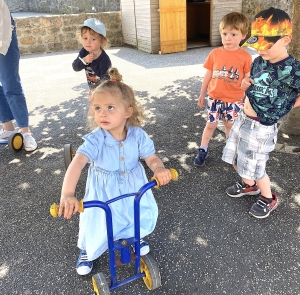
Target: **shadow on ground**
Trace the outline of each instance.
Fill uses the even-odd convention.
[[[161,97],[153,96],[147,92],[136,92],[137,97],[145,100],[147,118],[144,128],[154,140],[157,152],[163,159],[167,166],[176,168],[180,175],[179,180],[154,191],[159,207],[159,217],[156,229],[147,239],[161,271],[162,287],[149,292],[140,280],[118,289],[111,294],[196,295],[204,294],[209,295],[222,294],[239,295],[259,294],[270,295],[299,294],[299,252],[300,214],[299,156],[272,152],[268,166],[268,172],[272,181],[272,186],[280,198],[279,208],[267,220],[256,220],[247,214],[255,198],[251,197],[235,199],[225,196],[224,189],[237,180],[237,176],[231,167],[220,160],[225,140],[223,133],[217,129],[211,142],[209,158],[205,167],[198,169],[193,166],[193,160],[205,123],[205,112],[198,109],[196,101],[200,76],[183,80],[174,80],[174,84],[161,89]],[[52,202],[59,202],[61,186],[65,170],[62,148],[65,143],[72,143],[75,149],[82,143],[81,136],[88,132],[86,121],[87,105],[85,85],[78,85],[78,97],[52,107],[40,106],[31,111],[31,116],[44,115],[45,119],[40,121],[33,130],[38,141],[39,149],[30,154],[22,152],[15,154],[1,146],[0,155],[2,161],[0,175],[1,182],[0,237],[0,287],[2,295],[23,294],[74,294],[93,294],[90,275],[81,278],[76,274],[75,267],[78,251],[76,246],[78,229],[78,214],[68,221],[61,218],[53,219],[49,214],[49,208]],[[102,271],[108,277],[106,253],[95,264],[92,274]],[[85,169],[78,185],[77,194],[79,200],[84,194],[86,173]],[[127,267],[123,267],[119,273],[121,278],[129,274]]]

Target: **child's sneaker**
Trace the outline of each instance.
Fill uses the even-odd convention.
[[[147,242],[142,239],[140,239],[140,255],[142,256],[148,254],[150,250],[149,244]]]
[[[79,253],[78,259],[76,265],[76,269],[78,274],[81,275],[85,275],[89,274],[92,270],[93,266],[93,262],[92,261],[88,261],[87,254],[85,250],[81,250],[80,255]]]
[[[260,195],[257,200],[256,203],[253,204],[249,212],[252,215],[257,218],[265,218],[269,216],[270,212],[271,212],[277,208],[278,204],[278,202],[276,194],[272,193],[272,199],[268,198],[266,198]]]
[[[10,135],[16,133],[16,131],[9,131],[2,129],[0,131],[0,139],[8,139]]]
[[[200,148],[199,149],[196,156],[194,160],[194,165],[197,166],[204,166],[205,164],[205,159],[206,159],[208,155],[208,150],[206,153],[204,149]]]
[[[238,182],[235,183],[235,184],[231,186],[226,189],[226,193],[231,197],[240,197],[246,195],[257,195],[260,193],[260,189],[258,187],[256,183],[252,186],[250,186],[246,184],[242,181]]]
[[[149,253],[150,249],[149,244],[145,241],[142,239],[140,239],[140,256],[143,256]],[[132,247],[135,252],[134,246],[133,244]]]
[[[33,151],[37,148],[37,144],[34,138],[33,138],[31,133],[25,133],[21,135],[23,135],[24,150],[25,149],[27,151]]]

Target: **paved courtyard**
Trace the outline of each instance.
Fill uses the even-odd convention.
[[[300,288],[300,213],[299,154],[281,151],[271,152],[267,170],[272,182],[272,187],[280,199],[279,207],[268,219],[260,220],[251,217],[247,212],[256,198],[250,197],[235,199],[226,196],[223,190],[239,179],[231,167],[220,160],[225,138],[221,129],[216,131],[210,145],[210,155],[206,166],[200,169],[193,166],[193,160],[205,123],[205,112],[197,107],[197,99],[204,71],[202,65],[211,48],[195,49],[180,53],[164,55],[151,55],[128,47],[112,48],[107,51],[112,60],[113,65],[119,69],[125,82],[133,87],[137,97],[147,109],[147,119],[143,128],[153,137],[157,151],[167,166],[176,168],[179,172],[179,180],[154,191],[159,209],[159,217],[156,229],[147,238],[153,255],[158,263],[162,278],[162,285],[158,290],[148,291],[141,280],[131,283],[112,292],[117,295],[222,295],[298,295]],[[32,153],[12,153],[6,146],[0,146],[1,169],[0,174],[0,194],[2,203],[0,209],[0,295],[58,294],[71,295],[93,294],[91,275],[79,277],[74,269],[79,250],[76,246],[78,230],[78,215],[68,221],[61,218],[51,218],[48,207],[54,202],[59,202],[62,182],[65,173],[63,147],[65,143],[72,143],[75,149],[82,143],[81,136],[88,132],[86,119],[87,107],[87,89],[84,72],[73,72],[71,64],[77,55],[77,51],[21,56],[20,72],[29,108],[31,128],[40,148]],[[108,279],[107,258],[106,253],[95,264],[92,274],[104,272]],[[287,138],[280,136],[279,143],[288,146],[300,146],[299,137]],[[77,195],[79,199],[84,195],[86,168],[78,185]],[[132,268],[122,267],[119,273],[120,278],[125,277]]]

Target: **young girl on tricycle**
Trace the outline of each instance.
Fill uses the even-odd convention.
[[[163,163],[155,153],[153,142],[145,131],[140,127],[143,119],[143,111],[141,105],[136,101],[133,89],[121,81],[122,77],[116,68],[112,68],[108,71],[110,79],[102,83],[92,92],[91,101],[92,126],[97,128],[83,137],[84,143],[79,147],[66,172],[62,187],[58,216],[62,215],[68,219],[79,210],[79,202],[75,196],[75,189],[84,166],[89,162],[89,167],[84,202],[96,200],[105,202],[117,196],[139,190],[144,184],[148,182],[144,168],[139,159],[143,158],[146,164],[153,172],[160,185],[166,185],[172,178],[170,170],[165,168]],[[106,220],[105,212],[96,208],[90,208],[80,214],[78,245],[80,252],[76,266],[77,271],[79,275],[86,275],[91,272],[94,260],[104,253],[108,248],[107,243]],[[114,238],[116,240],[134,236],[134,210],[132,198],[125,198],[110,204],[112,214]],[[140,256],[149,253],[149,245],[143,238],[154,230],[158,215],[158,207],[150,188],[140,200]]]

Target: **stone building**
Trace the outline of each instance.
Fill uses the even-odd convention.
[[[35,12],[46,13],[47,15],[22,18],[15,18],[20,49],[22,54],[27,54],[68,50],[78,49],[81,46],[76,37],[76,27],[83,23],[84,19],[91,17],[97,17],[106,24],[108,38],[112,47],[127,44],[138,48],[147,52],[152,52],[135,44],[128,42],[125,29],[125,24],[129,19],[128,15],[123,14],[124,1],[118,0],[5,0],[12,12]],[[209,5],[214,11],[214,15],[218,14],[215,7],[216,2],[227,3],[226,10],[219,12],[224,14],[227,9],[231,10],[236,8],[231,7],[229,3],[238,2],[241,4],[238,11],[242,11],[251,21],[258,12],[271,6],[282,9],[292,16],[293,0],[241,0],[223,0],[210,0],[211,5]],[[160,38],[160,30],[159,26],[160,20],[157,8],[155,11],[157,15],[157,29],[153,33],[152,23],[146,21],[144,14],[148,6],[142,7],[141,5],[139,12],[140,21],[143,26],[142,32],[144,37],[146,31],[151,31],[155,38]],[[128,7],[132,7],[131,3],[141,3],[146,1],[138,0],[126,0],[128,3]],[[219,38],[218,26],[218,22],[211,22],[211,28],[215,29]],[[160,50],[161,46],[160,42],[158,42],[156,51],[151,53],[156,53]],[[221,42],[210,44],[212,46],[218,46]],[[122,3],[122,10],[119,4]],[[201,24],[203,27],[203,17]],[[160,1],[154,0],[158,3]]]
[[[93,13],[113,11],[120,11],[120,0],[5,0],[11,12],[35,12],[57,14],[63,14],[86,13]]]

